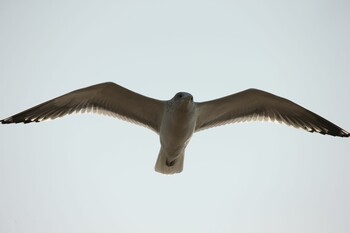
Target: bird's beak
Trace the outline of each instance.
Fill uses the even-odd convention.
[[[188,96],[184,99],[188,102],[192,102],[193,101],[193,97],[192,96]]]

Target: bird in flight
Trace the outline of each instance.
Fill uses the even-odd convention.
[[[272,121],[303,129],[310,132],[342,137],[350,137],[349,133],[331,122],[316,114],[289,100],[258,89],[250,89],[221,98],[204,102],[194,102],[191,94],[184,92],[177,93],[171,100],[163,101],[147,97],[129,90],[112,82],[106,82],[73,91],[38,105],[7,118],[0,120],[2,124],[39,122],[57,118],[74,113],[97,113],[112,116],[148,127],[159,135],[161,147],[155,166],[155,171],[165,174],[179,173],[183,170],[184,156],[185,150],[194,132],[217,126],[244,121]]]

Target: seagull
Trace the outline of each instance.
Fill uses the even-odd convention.
[[[112,82],[106,82],[73,91],[38,105],[7,118],[1,120],[1,124],[41,122],[58,118],[74,113],[96,113],[111,116],[147,127],[159,135],[161,145],[154,171],[165,174],[173,174],[182,172],[183,168],[185,149],[194,133],[206,129],[231,123],[250,121],[270,121],[284,124],[311,132],[349,138],[349,133],[326,119],[289,100],[258,89],[249,89],[224,97],[204,102],[194,102],[192,94],[184,92],[179,92],[172,99],[165,101],[150,98],[134,92]]]

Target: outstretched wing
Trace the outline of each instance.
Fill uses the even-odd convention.
[[[161,120],[165,106],[165,102],[140,95],[116,84],[111,82],[107,82],[76,90],[38,105],[1,121],[2,124],[17,123],[24,123],[39,122],[51,119],[55,119],[73,113],[83,113],[87,112],[98,113],[112,116],[143,125],[153,130],[158,133]]]
[[[327,134],[335,136],[348,137],[350,136],[348,132],[327,120],[316,114],[284,98],[279,97],[270,93],[255,89],[250,89],[225,97],[207,102],[197,103],[198,117],[195,131],[197,131],[225,124],[244,121],[275,121],[289,125],[297,128],[301,128],[310,132],[317,132],[323,134]]]

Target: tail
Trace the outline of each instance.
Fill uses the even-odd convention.
[[[155,171],[160,173],[169,175],[177,173],[181,173],[183,169],[184,157],[184,152],[177,157],[170,165],[167,163],[167,159],[164,153],[161,148],[155,166]]]

